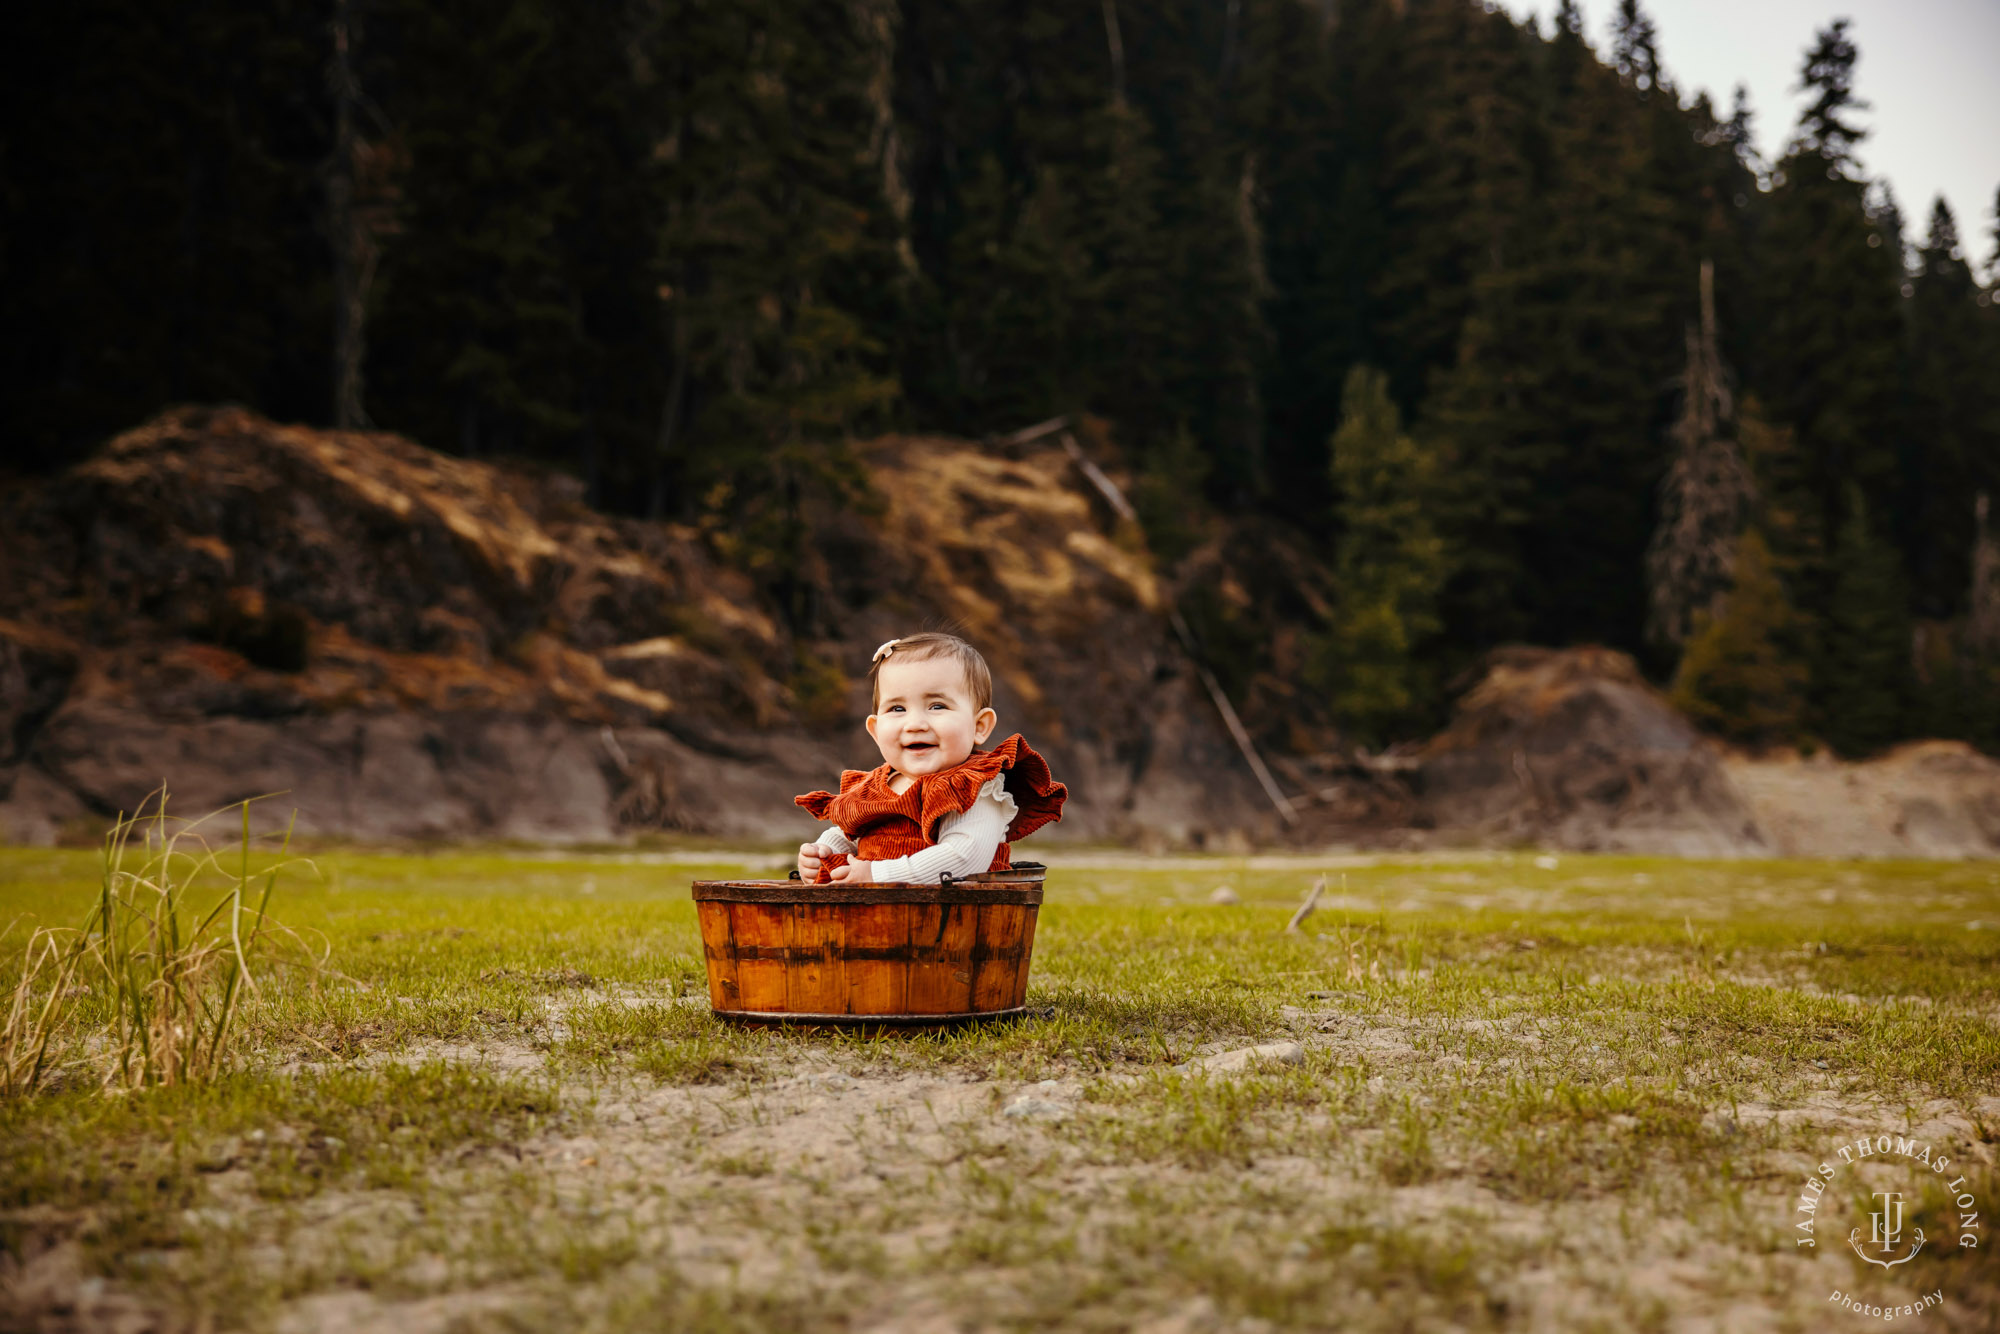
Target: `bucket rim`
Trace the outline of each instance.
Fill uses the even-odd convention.
[[[728,902],[864,906],[882,904],[1005,904],[1040,905],[1045,892],[1039,867],[1030,875],[999,873],[954,880],[947,884],[927,885],[869,882],[858,884],[810,884],[795,880],[701,880],[692,882],[692,898],[698,902]]]

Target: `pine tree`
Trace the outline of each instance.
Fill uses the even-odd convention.
[[[1942,197],[1934,204],[1927,238],[1920,249],[1909,309],[1909,421],[1902,487],[1910,500],[1902,515],[1901,544],[1909,554],[1916,613],[1939,621],[1960,615],[1968,583],[1975,522],[1968,497],[1982,491],[2000,493],[2000,360],[1992,356],[1977,301],[1979,289],[1964,255],[1954,218]]]
[[[1531,189],[1516,222],[1470,286],[1473,304],[1461,328],[1456,364],[1438,377],[1425,405],[1424,428],[1452,450],[1452,473],[1466,487],[1449,532],[1466,553],[1449,600],[1451,623],[1477,642],[1523,637],[1558,643],[1581,639],[1637,646],[1647,613],[1639,572],[1652,526],[1648,491],[1664,467],[1656,412],[1681,350],[1672,334],[1696,269],[1659,174],[1652,116],[1669,106],[1641,106],[1615,73],[1602,65],[1570,24],[1563,24],[1546,52],[1546,101],[1522,127],[1523,174]]]
[[[740,561],[761,577],[801,632],[811,632],[814,613],[805,575],[803,507],[808,496],[851,497],[854,487],[843,444],[892,405],[898,389],[885,345],[873,330],[868,303],[902,281],[894,213],[871,134],[880,114],[881,17],[864,4],[762,9],[661,0],[647,27],[658,224],[652,261],[668,336],[662,359],[653,508],[708,519]]]
[[[1374,356],[1369,327],[1369,286],[1388,248],[1377,181],[1385,128],[1395,96],[1390,78],[1401,27],[1381,0],[1359,0],[1333,13],[1296,4],[1280,6],[1266,25],[1274,35],[1251,49],[1243,81],[1263,90],[1251,135],[1258,146],[1258,188],[1268,297],[1262,314],[1270,332],[1270,353],[1261,395],[1265,406],[1269,503],[1284,517],[1309,529],[1317,526],[1332,504],[1326,449],[1339,421],[1343,369]]]
[[[1852,149],[1863,134],[1851,117],[1863,105],[1851,91],[1856,52],[1841,22],[1822,31],[1804,63],[1803,85],[1813,96],[1788,155],[1778,165],[1767,225],[1760,238],[1768,317],[1759,368],[1760,392],[1773,415],[1793,428],[1796,448],[1761,489],[1769,504],[1790,521],[1768,530],[1777,557],[1808,619],[1826,631],[1816,639],[1831,653],[1835,573],[1829,562],[1837,549],[1824,536],[1847,530],[1849,496],[1858,491],[1872,497],[1890,532],[1908,500],[1902,491],[1902,364],[1904,341],[1900,240],[1870,208],[1866,183],[1858,178]],[[1813,664],[1820,708],[1829,712],[1840,671],[1833,658]]]
[[[574,364],[581,333],[578,303],[557,238],[578,207],[574,124],[548,113],[576,90],[564,86],[563,43],[579,39],[589,26],[568,24],[548,0],[510,0],[497,10],[474,3],[385,2],[375,28],[392,30],[400,64],[393,115],[410,159],[403,192],[402,233],[382,258],[382,302],[371,332],[371,398],[378,423],[468,455],[544,453],[568,442],[578,423]]]
[[[1371,291],[1379,356],[1398,401],[1423,407],[1414,432],[1440,451],[1451,486],[1441,523],[1462,555],[1444,599],[1454,654],[1468,658],[1485,646],[1527,635],[1533,617],[1522,596],[1532,580],[1521,544],[1536,511],[1539,484],[1560,450],[1521,393],[1512,359],[1523,347],[1546,346],[1547,330],[1524,327],[1539,313],[1522,308],[1541,217],[1533,204],[1538,184],[1529,155],[1535,120],[1532,50],[1505,14],[1483,14],[1451,0],[1409,4],[1397,75],[1405,90],[1385,138],[1381,176],[1387,227],[1396,240]]]
[[[258,404],[283,415],[324,420],[328,404],[327,271],[318,170],[330,149],[320,71],[327,54],[324,6],[231,0],[167,7],[116,0],[23,9],[11,22],[0,86],[7,130],[0,163],[0,275],[8,296],[0,343],[11,381],[0,403],[0,426],[11,467],[57,467],[171,402],[230,400]]]
[[[1505,14],[1483,13],[1456,0],[1408,0],[1394,74],[1401,91],[1385,134],[1380,175],[1387,231],[1397,240],[1371,290],[1387,370],[1399,403],[1421,402],[1432,376],[1461,362],[1468,323],[1488,289],[1507,287],[1539,220],[1532,207],[1536,180],[1528,156],[1534,123],[1534,51]]]
[[[1789,743],[1800,739],[1807,708],[1808,669],[1790,650],[1797,637],[1797,615],[1775,570],[1763,534],[1753,527],[1736,543],[1731,587],[1716,606],[1695,612],[1694,629],[1678,667],[1671,695],[1673,704],[1702,727],[1737,744],[1752,746]]]
[[[1657,45],[1657,31],[1651,18],[1643,12],[1637,0],[1620,0],[1613,24],[1613,66],[1624,80],[1643,94],[1659,86],[1661,77]]]
[[[1839,19],[1817,33],[1815,45],[1807,52],[1798,90],[1812,94],[1812,104],[1802,113],[1796,147],[1835,165],[1851,162],[1853,149],[1868,133],[1848,117],[1870,107],[1853,93],[1853,82],[1859,51],[1847,37],[1848,19]]]
[[[1332,442],[1332,475],[1338,499],[1335,577],[1340,593],[1334,628],[1316,653],[1316,670],[1334,716],[1356,739],[1377,744],[1432,706],[1435,677],[1424,647],[1440,626],[1435,605],[1446,571],[1444,546],[1431,522],[1439,480],[1435,457],[1403,430],[1383,372],[1359,365],[1346,376],[1342,423]]]
[[[1837,751],[1846,756],[1866,756],[1901,736],[1910,683],[1911,625],[1900,563],[1894,547],[1872,530],[1867,504],[1857,489],[1851,496],[1832,565],[1832,594],[1822,655],[1826,675],[1816,681],[1820,731]]]
[[[1267,20],[1281,4],[1223,6],[1126,6],[1128,48],[1151,55],[1132,64],[1131,95],[1162,143],[1173,145],[1172,165],[1159,195],[1158,216],[1181,309],[1167,374],[1179,386],[1190,425],[1210,447],[1212,496],[1247,509],[1269,494],[1260,388],[1270,350],[1262,308],[1269,294],[1264,252],[1260,157],[1249,133],[1268,91],[1265,80],[1249,78],[1249,55],[1264,46]]]
[[[972,434],[1078,409],[1104,413],[1141,457],[1196,420],[1196,393],[1178,361],[1187,326],[1170,227],[1161,210],[1163,155],[1141,95],[1150,70],[1129,56],[1150,40],[1129,6],[1009,6],[973,1],[948,8],[911,8],[899,36],[900,104],[912,124],[907,152],[913,256],[922,272],[911,327],[900,348],[913,409],[927,422]]]
[[[1753,124],[1754,118],[1747,86],[1739,82],[1733,92],[1731,115],[1725,125],[1726,140],[1738,156],[1747,160],[1755,153]]]

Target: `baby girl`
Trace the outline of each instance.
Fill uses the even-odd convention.
[[[870,672],[874,706],[865,724],[885,763],[870,772],[844,771],[838,796],[822,791],[796,797],[796,804],[832,826],[800,848],[797,865],[801,878],[818,883],[939,883],[941,879],[1008,869],[1010,844],[1060,817],[1067,789],[1053,780],[1046,763],[1017,733],[985,752],[976,749],[996,727],[989,667],[973,646],[953,635],[929,632],[887,642],[876,650]]]

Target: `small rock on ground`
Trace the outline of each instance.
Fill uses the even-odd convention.
[[[1295,1064],[1303,1059],[1304,1050],[1300,1043],[1288,1041],[1258,1045],[1195,1058],[1173,1068],[1178,1072],[1215,1074],[1239,1072],[1257,1063]]]

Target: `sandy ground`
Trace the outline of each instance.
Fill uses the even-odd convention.
[[[914,1334],[1071,1324],[1051,1299],[1088,1290],[1087,1274],[1148,1229],[1215,1251],[1201,1263],[1285,1291],[1327,1264],[1327,1227],[1467,1248],[1466,1300],[1441,1305],[1407,1286],[1349,1287],[1325,1326],[1444,1329],[1486,1324],[1523,1329],[1779,1330],[1844,1327],[1858,1318],[1826,1312],[1827,1293],[1855,1286],[1854,1262],[1830,1246],[1807,1258],[1772,1243],[1811,1157],[1780,1146],[1740,1157],[1742,1201],[1735,1215],[1656,1189],[1537,1203],[1496,1193],[1447,1145],[1433,1179],[1390,1187],[1371,1163],[1384,1131],[1363,1129],[1332,1152],[1261,1154],[1199,1166],[1119,1160],[1083,1130],[1124,1114],[1107,1084],[1071,1079],[1029,1082],[859,1068],[850,1049],[797,1045],[791,1063],[718,1084],[674,1086],[620,1076],[568,1087],[591,1110],[583,1125],[438,1165],[435,1184],[454,1202],[453,1238],[426,1225],[424,1205],[390,1191],[328,1190],[294,1211],[249,1261],[305,1274],[316,1257],[374,1256],[375,1283],[313,1290],[282,1305],[275,1326],[286,1334],[460,1334],[489,1329],[668,1327],[633,1319],[663,1282],[680,1293],[786,1293],[825,1301],[831,1327]],[[1744,1101],[1713,1124],[1753,1145],[1773,1125],[1831,1145],[1881,1130],[1974,1145],[2000,1121],[2000,1097],[1915,1105],[1824,1090],[1784,1106]],[[1426,1053],[1413,1026],[1328,1009],[1286,1009],[1290,1043],[1221,1045],[1193,1064],[1224,1081],[1318,1052],[1366,1071],[1373,1092],[1464,1060]],[[62,1247],[10,1278],[17,1316],[38,1306],[33,1329],[132,1332],[157,1327],[144,1303],[82,1273],[73,1247]],[[603,1272],[552,1291],[545,1277],[493,1275],[469,1283],[462,1252],[468,1237],[556,1227],[629,1241]],[[1221,1307],[1166,1262],[1155,1282],[1133,1285],[1109,1312],[1093,1303],[1073,1327],[1181,1334],[1268,1330],[1273,1323]],[[411,1051],[520,1073],[542,1067],[542,1049],[507,1042]],[[213,1178],[214,1208],[247,1220],[266,1210],[245,1170]],[[1331,1257],[1335,1271],[1410,1267],[1362,1240]],[[1531,1031],[1475,1019],[1468,1029],[1524,1055],[1539,1041]],[[1949,1304],[1920,1328],[1984,1329],[1990,1314]],[[496,1217],[524,1199],[495,1182],[530,1177],[535,1219]],[[1075,1254],[1039,1250],[1037,1237],[1065,1227],[1079,1239]]]

